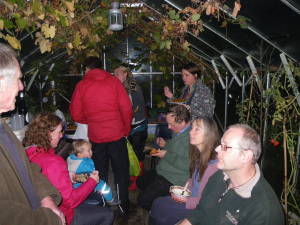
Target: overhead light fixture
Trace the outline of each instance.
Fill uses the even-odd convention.
[[[109,10],[109,29],[113,31],[118,31],[123,29],[123,21],[122,14],[119,8],[119,2],[112,2],[111,7],[112,5],[112,9]]]

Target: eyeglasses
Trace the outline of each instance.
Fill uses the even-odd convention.
[[[240,147],[236,147],[228,146],[225,144],[221,144],[218,146],[221,146],[221,150],[225,152],[229,149],[243,149]]]
[[[232,148],[233,148],[233,147],[225,145],[226,144],[222,144],[218,145],[221,146],[221,150],[225,152],[229,149]]]

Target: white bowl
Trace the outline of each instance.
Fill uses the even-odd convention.
[[[184,190],[184,187],[180,186],[171,186],[169,190],[170,193],[172,198],[177,201],[181,202],[185,202],[187,197],[191,196],[191,191],[187,189]]]

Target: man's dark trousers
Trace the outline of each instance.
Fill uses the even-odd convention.
[[[100,178],[107,182],[108,182],[109,160],[111,163],[111,165],[114,175],[115,186],[118,184],[119,190],[119,196],[121,201],[121,205],[124,211],[127,211],[129,207],[128,189],[129,181],[129,164],[127,147],[126,143],[126,139],[123,137],[117,141],[102,143],[92,143],[93,156],[92,157],[94,161],[96,169],[99,171]]]

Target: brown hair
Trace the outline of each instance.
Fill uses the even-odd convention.
[[[206,117],[199,117],[194,120],[193,121],[193,125],[195,122],[196,126],[198,126],[202,125],[202,126],[204,130],[205,142],[202,144],[201,149],[201,154],[199,150],[196,146],[191,145],[190,150],[189,158],[190,158],[189,170],[190,172],[190,177],[192,177],[193,173],[197,170],[199,170],[199,180],[201,179],[207,167],[209,161],[216,158],[216,155],[215,148],[219,145],[220,141],[220,136],[218,128],[215,121],[213,119]]]
[[[173,116],[176,123],[186,122],[187,124],[190,120],[190,116],[191,116],[189,111],[186,106],[182,105],[177,105],[171,108],[170,108],[167,114],[169,114]]]
[[[77,156],[79,153],[83,153],[86,149],[84,147],[85,145],[89,145],[87,146],[91,147],[91,143],[89,141],[82,139],[81,139],[74,141],[72,144],[73,148],[73,152],[71,152]]]
[[[195,76],[197,73],[197,79],[201,74],[201,72],[198,66],[194,63],[191,62],[187,64],[182,67],[182,69],[185,69],[186,70]]]
[[[26,132],[25,131],[25,136],[22,143],[26,147],[33,145],[38,145],[36,146],[41,147],[47,150],[52,148],[51,143],[50,136],[50,132],[54,131],[58,125],[62,123],[62,120],[57,116],[51,113],[46,112],[38,115],[36,117],[28,126],[28,128]]]

